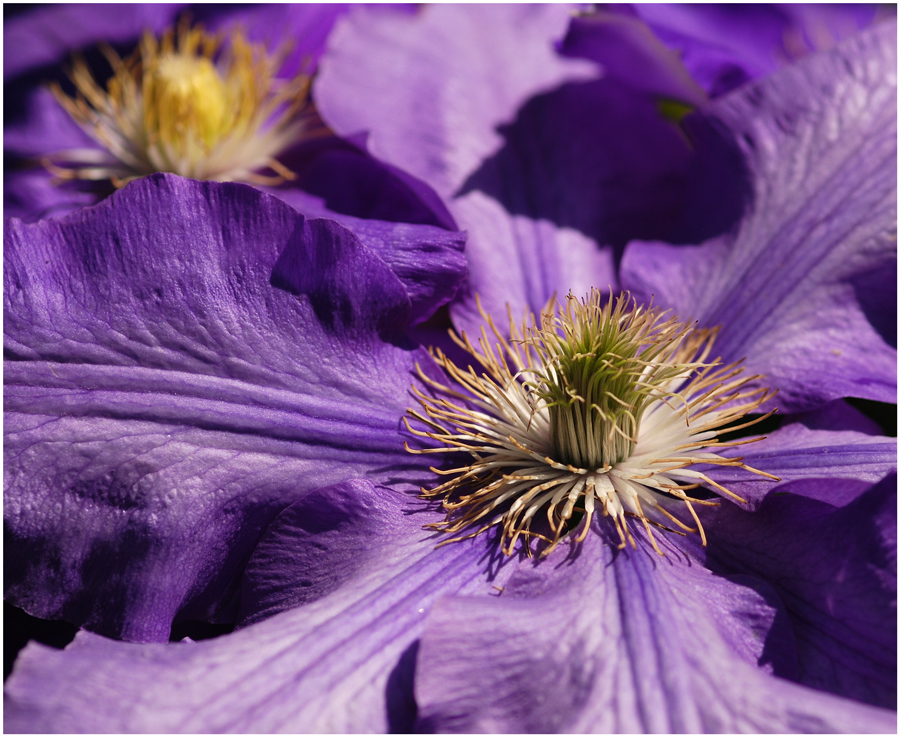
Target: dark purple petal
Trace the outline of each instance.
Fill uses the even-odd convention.
[[[772,676],[757,666],[773,633],[779,628],[777,609],[755,590],[714,575],[672,547],[664,559],[653,553],[640,535],[639,549],[617,552],[599,536],[590,535],[579,555],[567,558],[562,553],[529,571],[516,572],[498,598],[455,597],[443,599],[429,615],[418,652],[415,686],[420,728],[437,731],[514,732],[876,732],[893,730],[896,714],[817,692]]]
[[[70,212],[95,203],[109,194],[112,186],[108,183],[73,182],[57,185],[40,161],[42,157],[64,150],[97,150],[97,143],[76,124],[55,99],[49,89],[43,88],[28,94],[22,102],[18,114],[22,117],[17,121],[7,121],[4,127],[4,151],[8,161],[4,174],[3,208],[5,217],[14,217],[30,222],[48,217],[60,217]]]
[[[554,294],[561,299],[570,291],[582,296],[592,287],[616,287],[613,253],[639,233],[668,234],[677,220],[684,197],[684,183],[691,151],[673,124],[660,117],[653,99],[610,80],[567,85],[531,99],[520,109],[514,122],[499,129],[505,145],[469,177],[450,206],[459,224],[470,232],[467,250],[470,272],[466,292],[452,313],[458,325],[471,330],[480,320],[473,296],[479,295],[486,311],[502,321],[508,303],[517,319],[526,310],[537,314]]]
[[[192,11],[192,18],[214,31],[228,29],[236,26],[244,28],[249,40],[255,43],[264,43],[271,52],[286,43],[290,43],[290,50],[280,71],[280,76],[292,76],[301,71],[314,72],[325,47],[329,35],[337,19],[348,11],[349,6],[342,3],[280,3],[276,4],[256,4],[244,7],[213,4],[196,6]]]
[[[633,11],[646,22],[663,43],[678,52],[691,75],[712,96],[721,95],[747,81],[764,76],[791,61],[815,51],[827,50],[872,22],[876,15],[876,5],[846,5],[798,4],[794,5],[738,4],[636,4]]]
[[[452,217],[433,190],[424,183],[396,169],[378,161],[352,143],[335,137],[303,142],[278,158],[297,175],[297,179],[278,187],[263,189],[302,210],[311,195],[322,199],[326,207],[337,213],[345,213],[359,218],[433,225],[450,230],[457,229]]]
[[[431,317],[437,308],[449,302],[457,292],[458,286],[466,274],[466,263],[464,254],[465,234],[425,225],[415,225],[357,218],[329,210],[321,200],[298,189],[281,189],[268,190],[287,202],[302,214],[308,217],[335,219],[353,232],[365,246],[385,262],[404,285],[411,301],[410,323],[418,323]]]
[[[122,4],[115,12],[104,12],[93,4],[75,4],[49,5],[31,10],[4,22],[4,79],[8,80],[23,73],[49,65],[61,63],[70,53],[102,41],[114,44],[138,39],[145,28],[157,33],[172,23],[182,4]]]
[[[860,482],[813,479],[788,483],[769,496],[753,515],[726,504],[709,514],[707,562],[713,569],[755,575],[769,582],[784,602],[793,623],[798,651],[799,683],[878,706],[896,709],[897,612],[896,607],[896,473],[864,492],[826,492],[808,488],[822,485],[855,486]],[[855,494],[857,498],[841,510],[816,500],[830,495],[846,496]]]
[[[179,15],[184,12],[194,21],[213,31],[242,26],[251,42],[265,43],[272,51],[288,41],[292,45],[282,70],[282,75],[294,75],[303,67],[307,71],[314,71],[334,22],[349,9],[346,4],[268,4],[248,7],[200,4],[188,9],[181,3],[130,4],[114,14],[90,4],[70,4],[37,8],[4,22],[4,79],[8,80],[19,75],[66,62],[72,53],[103,42],[115,45],[136,42],[146,29],[158,35],[176,22]]]
[[[502,583],[505,568],[493,582],[487,571],[496,552],[485,536],[434,550],[435,536],[421,526],[440,517],[413,496],[357,480],[313,493],[282,513],[267,533],[246,569],[244,605],[259,618],[290,607],[294,608],[215,640],[164,645],[140,645],[116,642],[82,632],[70,648],[62,652],[31,644],[22,654],[6,688],[5,729],[80,732],[363,732],[410,731],[415,712],[410,689],[416,642],[432,604],[443,592],[496,593],[494,583]]]
[[[405,453],[399,430],[416,361],[428,360],[423,351],[391,346],[379,336],[400,342],[412,307],[406,287],[383,260],[334,220],[305,220],[284,204],[247,186],[191,182],[165,174],[134,182],[102,204],[59,221],[6,225],[5,276],[6,588],[12,602],[41,617],[59,617],[129,639],[167,639],[173,617],[233,617],[235,578],[262,530],[280,510],[309,490],[344,478],[390,468],[392,478],[420,477],[428,462]],[[446,250],[455,259],[459,243],[436,239],[430,227],[422,239],[423,251]],[[400,239],[408,259],[416,236],[408,229]]]
[[[37,158],[68,149],[98,148],[97,142],[86,133],[69,115],[56,100],[48,88],[40,88],[30,95],[25,103],[25,110],[20,123],[4,126],[4,149],[18,157],[32,157]],[[38,169],[49,179],[49,173],[42,168]],[[7,212],[6,217],[17,216]]]
[[[627,249],[621,272],[623,286],[672,309],[683,318],[694,318],[708,326],[723,326],[715,349],[727,362],[747,357],[747,370],[765,374],[764,384],[781,390],[775,402],[783,409],[796,412],[847,395],[887,402],[896,401],[896,353],[867,319],[867,313],[890,309],[897,297],[890,286],[884,295],[871,294],[871,278],[896,268],[896,25],[886,22],[860,35],[833,52],[813,56],[718,101],[709,108],[707,123],[728,126],[746,157],[753,182],[753,197],[737,232],[692,249],[635,242]]]
[[[695,106],[706,103],[706,93],[692,78],[683,65],[678,54],[665,47],[641,19],[613,8],[608,10],[599,9],[574,18],[561,47],[561,52],[567,56],[590,59],[602,65],[605,78],[618,81],[629,87],[666,99],[680,101]]]

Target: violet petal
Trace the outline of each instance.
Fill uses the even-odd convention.
[[[870,4],[848,5],[799,4],[795,5],[745,4],[715,4],[701,5],[679,4],[636,4],[633,11],[645,21],[662,42],[678,53],[692,76],[713,96],[719,96],[744,83],[771,73],[784,64],[815,51],[827,50],[872,22],[876,16],[876,7]]]
[[[753,590],[714,575],[680,553],[656,557],[643,540],[638,549],[617,553],[598,536],[589,536],[579,555],[512,576],[500,598],[451,597],[442,600],[429,615],[418,653],[415,689],[419,712],[418,728],[431,731],[522,732],[878,732],[895,728],[896,714],[831,696],[773,677],[746,660],[753,630],[763,640],[772,623],[773,609]]]
[[[896,439],[869,434],[853,428],[857,426],[868,427],[857,411],[838,400],[817,411],[794,416],[790,422],[759,441],[725,450],[722,455],[728,457],[740,457],[745,465],[778,477],[774,480],[737,467],[713,466],[702,468],[712,478],[747,501],[741,508],[755,510],[771,491],[785,482],[806,479],[845,479],[858,481],[860,485],[822,484],[806,487],[808,492],[821,494],[815,498],[836,506],[843,506],[853,500],[857,493],[875,483],[896,467],[897,455]]]
[[[798,411],[847,395],[889,402],[896,401],[896,353],[867,319],[867,313],[891,309],[896,300],[893,288],[871,295],[870,278],[896,267],[896,24],[887,22],[859,35],[832,52],[812,56],[712,104],[707,114],[731,129],[746,156],[754,184],[753,200],[737,232],[692,249],[637,242],[628,246],[621,272],[623,286],[674,310],[680,317],[697,319],[705,326],[723,326],[715,349],[726,362],[747,357],[747,370],[765,374],[764,384],[781,390],[775,403],[784,410]]]
[[[173,22],[181,4],[162,3],[158,4],[125,4],[114,13],[100,12],[94,4],[75,4],[51,5],[31,9],[26,13],[4,21],[4,79],[8,80],[13,77],[48,65],[60,63],[69,54],[102,40],[111,43],[125,42],[138,39],[145,28],[157,33]]]
[[[248,568],[245,584],[258,615],[293,606],[290,610],[220,638],[194,643],[140,645],[116,642],[83,632],[67,650],[60,652],[32,644],[24,650],[6,687],[5,726],[8,730],[80,732],[361,732],[410,731],[415,711],[409,688],[414,646],[428,611],[441,592],[496,593],[485,572],[496,552],[485,537],[434,549],[434,534],[422,529],[422,524],[441,518],[414,497],[357,479],[312,494],[284,512],[271,527]]]
[[[298,189],[271,189],[270,193],[282,199],[306,217],[335,219],[354,233],[365,246],[385,262],[405,286],[411,301],[410,325],[430,318],[438,308],[452,299],[466,274],[466,262],[464,254],[465,234],[432,226],[390,222],[352,217],[328,209],[321,199]]]
[[[602,65],[605,78],[620,81],[628,87],[648,93],[660,98],[675,100],[697,106],[707,102],[707,94],[694,80],[685,68],[678,53],[665,47],[641,18],[614,9],[608,10],[600,9],[575,17],[561,46],[561,52],[567,56],[590,59]]]
[[[841,510],[815,500],[830,495],[849,496],[851,492],[824,492],[807,487],[821,486],[856,486],[856,481],[813,479],[788,483],[767,497],[757,512],[750,514],[726,504],[707,515],[707,562],[713,570],[725,569],[758,576],[771,583],[793,620],[798,651],[800,683],[874,705],[896,709],[896,651],[897,647],[896,576],[896,473],[860,494]]]
[[[247,186],[193,182],[169,175],[158,175],[134,182],[102,204],[60,221],[6,225],[5,276],[6,588],[11,601],[38,616],[65,618],[103,632],[138,640],[167,639],[173,617],[231,617],[238,573],[262,530],[280,510],[310,489],[351,476],[391,467],[391,477],[421,479],[428,462],[405,453],[399,430],[416,361],[428,361],[426,353],[385,344],[378,334],[400,341],[411,305],[406,288],[385,262],[334,220],[304,220],[290,207]],[[282,282],[305,294],[299,298],[270,284],[276,262]],[[458,244],[433,240],[431,228],[422,243],[456,253]]]

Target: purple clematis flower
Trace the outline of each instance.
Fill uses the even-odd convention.
[[[163,176],[136,182],[103,204],[62,221],[10,226],[7,238],[7,398],[8,500],[15,534],[44,549],[18,593],[50,606],[78,602],[108,629],[158,639],[177,612],[234,612],[241,629],[211,642],[120,643],[86,631],[63,653],[35,645],[25,649],[6,688],[7,729],[27,731],[552,731],[889,731],[896,728],[895,445],[839,399],[852,394],[892,400],[891,350],[869,318],[885,306],[866,293],[894,256],[895,88],[884,77],[896,64],[892,35],[880,28],[829,54],[815,56],[707,109],[705,122],[734,132],[752,195],[737,229],[720,240],[687,249],[637,243],[625,250],[621,283],[700,319],[724,324],[716,350],[769,373],[793,410],[809,409],[742,453],[747,464],[781,478],[780,482],[725,466],[708,472],[750,501],[744,508],[727,502],[702,514],[709,540],[663,536],[659,557],[641,526],[627,522],[636,544],[621,550],[608,522],[596,519],[581,545],[568,537],[544,560],[503,556],[489,534],[434,549],[443,538],[422,528],[442,517],[411,488],[434,483],[421,456],[401,454],[401,421],[417,359],[426,377],[445,381],[422,350],[408,343],[408,328],[434,312],[459,282],[458,237],[438,229],[348,222],[359,237],[329,221],[304,220],[279,202],[239,185],[198,184]],[[492,297],[539,308],[568,273],[594,284],[611,262],[591,256],[590,240],[570,235],[549,240],[520,238],[523,268],[505,274],[477,256],[469,279],[496,286]],[[484,143],[499,113],[471,117],[471,148],[451,149],[449,129],[435,125],[407,141],[409,169],[449,200],[453,216],[504,209],[477,190],[454,197],[455,189],[491,150]],[[402,54],[429,50],[438,80],[447,74],[439,42],[457,40],[448,24],[475,25],[468,11],[429,10],[413,21],[367,28]],[[409,88],[386,98],[375,88],[367,120],[351,118],[357,102],[347,95],[344,132],[368,130],[374,153],[386,157],[419,128],[404,117],[423,111],[403,102]],[[360,21],[339,29],[333,64],[367,38]],[[559,234],[555,223],[506,213],[514,232]],[[325,59],[319,90],[335,106],[343,79]],[[545,9],[521,11],[517,36],[546,24]],[[463,298],[453,313],[462,324],[474,322],[474,307]],[[415,69],[426,86],[430,67],[406,59],[398,68]],[[95,581],[102,576],[106,606],[94,606]],[[554,280],[518,281],[544,272]],[[243,571],[239,589],[227,580]]]
[[[297,101],[302,101],[334,23],[349,7],[344,5],[168,6],[130,6],[113,15],[94,5],[49,6],[24,12],[3,23],[6,43],[4,151],[5,161],[4,213],[29,221],[59,216],[99,201],[113,192],[113,184],[154,171],[170,171],[203,179],[252,181],[260,184],[281,179],[284,186],[269,188],[278,196],[302,199],[309,192],[326,200],[331,209],[366,218],[442,224],[425,202],[438,200],[428,187],[374,162],[353,144],[330,135],[309,101],[297,111],[277,100],[291,88]],[[141,47],[143,68],[155,69],[155,93],[148,87],[133,101],[126,92],[114,94],[106,87],[111,65],[121,90],[143,79],[127,63],[145,32],[159,39],[173,32],[176,50],[211,43],[214,34],[225,34],[213,59],[219,76],[193,52],[178,52],[173,69],[193,80],[193,105],[169,131],[165,125],[140,129],[154,104],[176,110],[181,104],[177,84],[167,87],[164,56],[155,46]],[[181,20],[196,23],[190,42],[174,30]],[[206,137],[199,148],[184,128]],[[73,67],[80,81],[75,86],[63,70]],[[376,13],[406,13],[401,8],[385,7]],[[91,106],[74,103],[79,94],[92,100]],[[266,55],[272,58],[270,70],[261,60]],[[100,42],[113,50],[100,54]],[[94,99],[99,91],[106,108]],[[96,77],[96,90],[86,80]],[[255,98],[257,88],[270,87]],[[270,176],[257,170],[269,166]]]

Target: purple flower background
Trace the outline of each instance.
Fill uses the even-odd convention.
[[[23,216],[5,227],[5,578],[7,599],[38,617],[66,619],[84,628],[64,652],[33,643],[24,650],[6,687],[5,729],[17,731],[891,731],[896,718],[896,446],[843,398],[895,402],[896,25],[887,20],[825,52],[766,67],[768,38],[711,51],[710,29],[730,27],[713,12],[700,11],[688,34],[679,9],[624,11],[572,19],[565,6],[431,6],[415,14],[384,9],[247,9],[249,28],[315,28],[306,52],[320,61],[314,96],[325,120],[341,138],[292,153],[298,184],[270,192],[154,174],[99,202],[99,191],[53,190],[41,172],[15,171],[5,181],[6,214]],[[747,464],[781,477],[781,483],[724,467],[707,472],[749,500],[745,508],[727,502],[703,513],[710,544],[666,535],[660,559],[636,525],[637,550],[617,551],[602,519],[581,546],[566,543],[544,561],[502,557],[490,535],[435,549],[440,538],[422,527],[442,516],[415,493],[434,478],[426,458],[405,453],[403,425],[417,364],[439,376],[421,342],[447,315],[468,331],[477,323],[474,294],[495,314],[539,309],[552,294],[618,286],[722,330],[716,352],[766,376],[787,416],[762,442],[741,449]],[[60,52],[91,40],[90,10],[55,10],[13,19],[4,32],[47,39],[49,27],[67,28],[63,44],[37,45],[5,70],[28,115],[7,127],[7,156],[29,156],[76,139],[27,82]],[[237,631],[212,640],[168,643],[175,622],[193,619],[237,624]],[[162,7],[115,20],[108,38],[125,41],[134,26],[168,23],[176,10]],[[799,20],[804,29],[860,27],[872,17],[852,11]],[[661,97],[699,109],[679,125],[659,114]],[[790,17],[764,12],[753,23],[783,30]]]

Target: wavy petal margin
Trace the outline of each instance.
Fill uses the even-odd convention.
[[[403,334],[417,311],[434,311],[448,290],[421,290],[414,270],[395,274],[387,262],[334,220],[307,220],[281,202],[244,185],[201,183],[158,174],[133,183],[103,203],[62,220],[26,225],[12,220],[5,229],[5,581],[7,598],[36,616],[67,619],[101,632],[135,640],[167,640],[173,617],[233,617],[238,574],[261,533],[279,511],[311,489],[352,476],[375,472],[396,479],[425,474],[423,462],[404,452],[400,429],[417,360],[428,360]],[[458,284],[462,238],[431,228],[401,227],[397,234],[384,223],[378,249],[408,260],[419,247],[427,260],[447,254],[446,281]]]
[[[896,352],[889,323],[896,312],[896,237],[897,162],[896,155],[896,22],[884,22],[829,52],[809,57],[712,104],[698,124],[730,129],[751,171],[752,200],[736,232],[690,249],[635,241],[626,250],[621,272],[622,286],[707,326],[722,326],[716,348],[726,363],[746,357],[747,370],[764,374],[766,385],[780,390],[775,402],[783,410],[800,411],[850,395],[885,402],[896,402]]]

